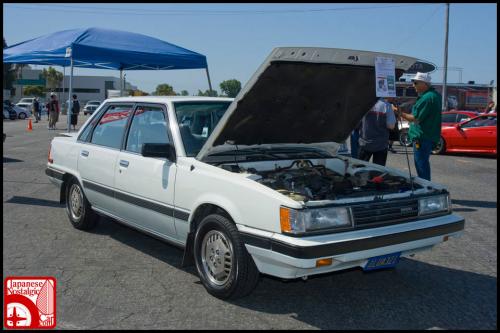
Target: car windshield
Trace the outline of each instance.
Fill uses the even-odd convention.
[[[224,114],[231,102],[229,101],[211,101],[191,102],[175,102],[174,107],[180,132],[184,146],[186,156],[193,157],[197,155],[217,124]]]

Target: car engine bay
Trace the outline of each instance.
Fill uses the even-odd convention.
[[[405,177],[384,172],[365,165],[350,162],[346,159],[341,159],[345,165],[343,173],[337,172],[319,163],[314,164],[311,160],[296,160],[285,166],[275,165],[274,169],[258,171],[255,167],[244,168],[240,165],[230,164],[219,165],[224,169],[233,172],[250,174],[252,179],[283,194],[292,199],[298,201],[336,200],[346,198],[406,192],[411,190],[413,185],[414,190],[422,188],[420,184],[412,183]]]

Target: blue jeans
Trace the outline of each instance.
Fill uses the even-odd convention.
[[[350,136],[351,153],[351,157],[356,158],[358,158],[358,153],[359,141],[358,143],[359,137],[359,130],[355,130],[357,129],[353,130]]]
[[[418,177],[425,179],[429,181],[431,180],[431,174],[430,163],[429,158],[432,151],[433,143],[431,140],[427,140],[419,140],[419,148],[416,147],[416,142],[413,142],[413,146],[414,154],[415,165]]]

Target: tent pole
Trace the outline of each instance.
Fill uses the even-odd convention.
[[[206,72],[208,80],[209,90],[212,91],[212,87],[210,78],[208,69],[208,65],[206,68]]]
[[[65,66],[63,66],[63,76],[62,89],[63,87],[62,92],[62,97],[64,101],[65,85],[64,79],[65,77]]]
[[[123,97],[123,71],[124,70],[120,69],[120,97]]]
[[[67,115],[68,121],[67,119],[68,127],[68,134],[70,131],[70,125],[72,110],[72,101],[71,97],[72,91],[72,87],[73,69],[73,58],[72,55],[70,59],[71,65],[70,77],[69,86],[69,91],[68,96],[69,100],[68,107]]]

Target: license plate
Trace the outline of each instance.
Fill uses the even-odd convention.
[[[399,261],[399,257],[400,259],[401,252],[397,252],[399,253],[395,253],[374,257],[370,258],[367,263],[363,269],[366,271],[394,267]]]

